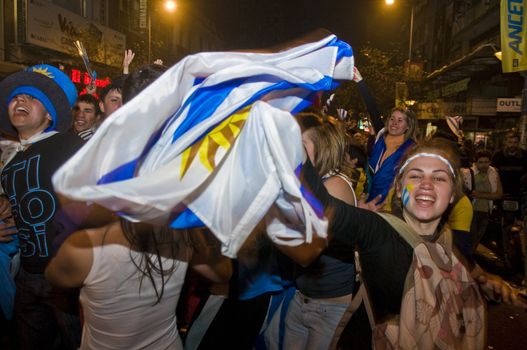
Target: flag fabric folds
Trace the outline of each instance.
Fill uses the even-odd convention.
[[[294,245],[310,240],[312,232],[324,237],[327,225],[315,202],[303,189],[295,173],[305,157],[298,126],[291,115],[308,106],[313,95],[320,91],[336,88],[338,80],[352,80],[354,60],[351,47],[334,36],[330,36],[317,42],[306,44],[277,53],[253,53],[231,52],[202,53],[186,57],[107,119],[85,146],[54,174],[53,183],[56,191],[71,199],[97,203],[132,221],[142,221],[182,228],[206,225],[222,243],[223,253],[232,257],[259,221],[265,218],[268,234],[274,241]]]
[[[464,137],[464,134],[462,128],[463,121],[463,117],[461,116],[445,116],[447,124],[450,129],[458,139],[458,142],[462,142]]]

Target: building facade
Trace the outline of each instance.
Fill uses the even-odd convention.
[[[519,73],[502,73],[501,63],[495,54],[500,51],[500,0],[421,0],[413,2],[414,12],[413,53],[424,69],[421,82],[412,84],[414,89],[410,88],[414,99],[419,101],[415,106],[421,126],[429,124],[441,127],[447,127],[444,119],[447,115],[463,115],[463,129],[466,137],[476,143],[483,144],[492,149],[499,147],[504,132],[514,128],[521,132],[520,108],[523,79]]]
[[[131,69],[137,68],[141,65],[158,58],[162,59],[165,65],[170,66],[187,54],[206,50],[220,49],[222,45],[221,39],[203,15],[192,8],[191,3],[185,2],[173,13],[169,13],[163,8],[164,0],[0,0],[0,6],[3,15],[0,21],[0,79],[13,72],[38,63],[47,63],[63,67],[81,91],[90,80],[77,48],[73,43],[78,40],[83,43],[92,66],[97,74],[97,87],[103,87],[113,78],[121,74],[124,49],[132,49],[136,54]]]

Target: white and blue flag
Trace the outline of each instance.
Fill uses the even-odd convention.
[[[310,241],[313,233],[325,237],[327,226],[317,202],[303,189],[296,173],[305,158],[299,128],[291,114],[302,110],[311,104],[312,98],[318,91],[335,89],[338,80],[352,80],[354,60],[351,47],[334,36],[330,36],[317,42],[306,44],[277,53],[215,52],[198,54],[186,57],[107,119],[85,146],[57,171],[53,178],[54,190],[71,199],[97,203],[131,220],[169,225],[175,229],[206,225],[222,243],[224,255],[234,256],[258,222],[265,218],[269,237],[283,244],[296,245]]]

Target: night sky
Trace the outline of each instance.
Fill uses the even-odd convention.
[[[274,45],[299,36],[316,28],[322,27],[328,29],[335,34],[352,45],[356,50],[367,43],[375,47],[386,48],[391,45],[404,45],[403,35],[408,32],[409,14],[409,7],[403,4],[408,0],[397,0],[399,4],[389,7],[385,5],[384,0],[224,0],[188,0],[188,6],[195,6],[216,23],[218,30],[224,38],[228,49],[236,49],[259,48]]]

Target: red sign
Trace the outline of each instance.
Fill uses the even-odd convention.
[[[79,84],[82,82],[83,85],[88,85],[90,82],[90,77],[88,73],[86,72],[80,72],[82,71],[76,69],[72,69],[71,72],[71,79],[73,83]],[[110,80],[108,76],[103,79],[97,79],[96,77],[96,81],[95,84],[97,88],[102,88],[110,84]]]

